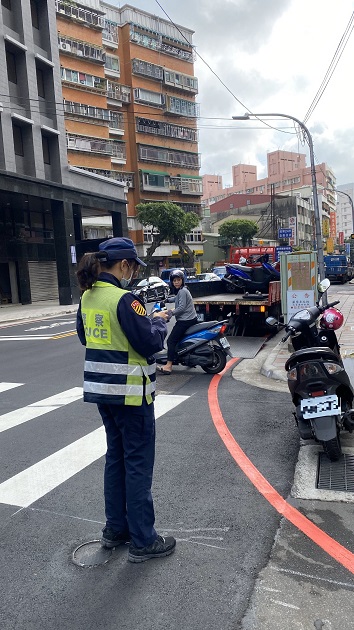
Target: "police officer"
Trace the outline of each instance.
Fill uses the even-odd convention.
[[[163,311],[155,313],[152,319],[148,318],[144,306],[136,296],[125,290],[138,270],[139,265],[146,266],[138,257],[133,241],[126,238],[112,238],[100,243],[98,253],[85,254],[80,262],[77,273],[79,284],[83,292],[77,315],[77,333],[82,344],[86,346],[84,374],[84,401],[96,403],[106,431],[107,449],[104,476],[104,488],[106,525],[102,531],[101,544],[110,548],[130,542],[128,560],[132,562],[142,562],[148,559],[170,555],[175,550],[176,540],[172,537],[162,538],[154,529],[154,509],[151,490],[155,451],[155,421],[153,400],[155,389],[156,367],[153,355],[162,349],[167,330],[165,321],[169,315]]]

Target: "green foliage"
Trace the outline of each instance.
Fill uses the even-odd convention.
[[[257,233],[258,229],[256,222],[250,220],[240,219],[236,219],[234,220],[229,220],[225,222],[220,226],[219,231],[220,236],[228,239],[231,244],[236,244],[237,241],[241,241],[243,246],[248,244],[251,240]]]
[[[137,204],[137,220],[144,226],[152,226],[155,230],[153,241],[147,252],[146,263],[150,261],[154,252],[163,241],[168,241],[172,244],[177,244],[181,251],[187,250],[189,258],[193,257],[193,253],[185,242],[185,235],[191,232],[194,228],[198,226],[200,220],[197,214],[193,212],[187,213],[179,206],[171,202],[152,202]]]

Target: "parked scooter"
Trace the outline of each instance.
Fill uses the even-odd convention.
[[[254,267],[238,264],[226,264],[226,269],[227,273],[224,277],[226,288],[228,292],[243,292],[254,293],[258,292],[263,293],[267,293],[269,289],[269,282],[271,281],[280,280],[280,273],[273,265],[267,262],[262,262],[261,266]]]
[[[331,461],[339,460],[341,453],[340,432],[345,429],[352,433],[354,426],[354,411],[352,407],[354,392],[342,361],[335,331],[343,325],[343,314],[333,307],[340,302],[336,301],[324,306],[318,301],[316,306],[301,310],[290,318],[288,325],[281,324],[271,317],[266,320],[270,326],[283,326],[287,334],[281,339],[284,343],[290,336],[295,351],[285,363],[289,388],[295,408],[294,415],[301,439],[313,439],[322,444],[325,453]],[[319,291],[324,294],[331,284],[326,278],[319,285]]]
[[[222,321],[213,321],[196,324],[187,329],[184,336],[177,345],[174,365],[183,365],[189,367],[195,367],[199,365],[207,374],[216,374],[220,372],[225,368],[228,356],[233,357],[230,348],[230,343],[224,335],[228,326],[228,320]],[[167,350],[163,350],[155,355],[156,362],[161,365],[167,364]],[[152,313],[165,308],[164,302],[157,302],[152,309]]]

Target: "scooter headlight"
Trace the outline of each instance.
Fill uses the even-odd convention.
[[[338,373],[342,371],[345,369],[336,363],[329,362],[325,362],[324,365],[325,368],[329,375],[337,374]]]
[[[297,368],[295,367],[288,371],[287,376],[288,380],[297,380]]]

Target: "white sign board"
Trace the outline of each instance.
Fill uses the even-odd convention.
[[[292,316],[298,312],[304,309],[311,307],[315,305],[315,292],[312,290],[288,290],[287,293],[287,316],[289,321]]]

